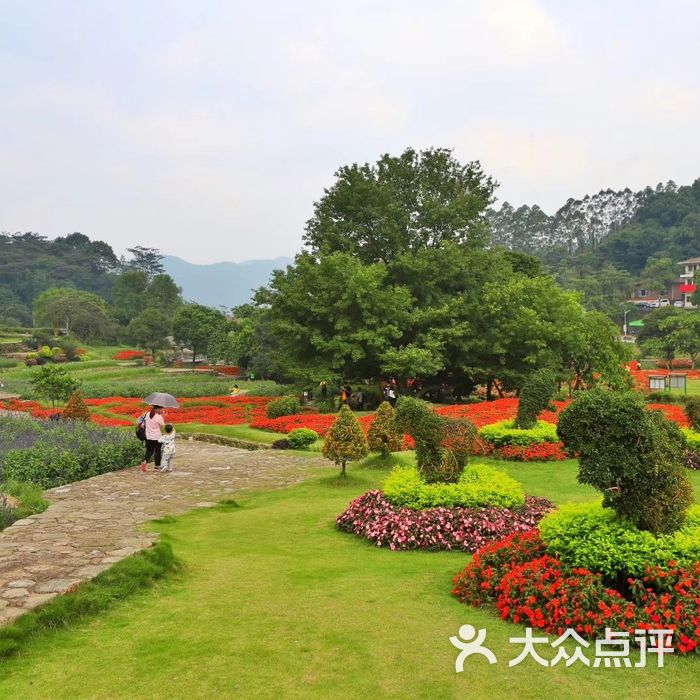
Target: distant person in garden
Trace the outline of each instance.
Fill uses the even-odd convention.
[[[361,387],[358,387],[355,394],[355,398],[357,409],[361,411],[364,410],[364,403],[365,399],[363,391]]]
[[[319,384],[321,395],[324,402],[327,398],[328,388],[326,380],[322,380]]]
[[[235,383],[231,390],[231,396],[235,396],[239,395],[240,391],[239,385]]]
[[[161,435],[160,442],[162,450],[162,459],[164,463],[160,471],[163,472],[172,472],[173,461],[176,450],[175,442],[176,432],[171,424],[166,424],[164,427],[165,434]]]
[[[161,438],[162,436],[161,429],[164,427],[165,423],[162,413],[162,407],[153,405],[149,412],[144,415],[145,435],[145,445],[146,451],[144,460],[141,465],[141,471],[146,473],[148,462],[154,457],[154,467],[157,471],[161,466],[162,452]]]
[[[395,390],[392,385],[389,385],[387,389],[386,396],[388,402],[393,406],[395,406],[397,401],[397,394]]]

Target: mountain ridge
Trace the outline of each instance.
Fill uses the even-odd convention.
[[[166,273],[170,275],[181,288],[184,299],[209,306],[234,307],[250,301],[253,291],[258,288],[267,284],[273,271],[284,268],[293,262],[293,257],[281,256],[271,259],[250,260],[239,262],[224,261],[205,264],[191,263],[178,256],[164,254],[162,261]]]

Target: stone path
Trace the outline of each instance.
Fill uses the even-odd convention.
[[[46,496],[52,505],[44,512],[16,522],[0,533],[0,625],[7,624],[25,612],[93,577],[119,560],[151,545],[158,537],[157,533],[147,532],[141,527],[144,522],[168,514],[180,514],[197,507],[208,507],[225,498],[250,490],[277,488],[300,482],[312,469],[328,463],[316,456],[300,457],[269,450],[247,451],[212,444],[181,440],[175,459],[175,472],[168,474],[153,473],[152,464],[146,475],[137,468],[113,472],[47,491]]]

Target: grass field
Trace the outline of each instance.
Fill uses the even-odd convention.
[[[248,497],[239,508],[221,507],[150,526],[168,534],[185,573],[131,599],[94,620],[38,637],[23,655],[0,665],[0,698],[201,698],[207,697],[306,698],[404,697],[419,698],[576,698],[665,697],[677,699],[698,697],[698,657],[671,659],[663,669],[595,669],[582,666],[543,668],[530,661],[510,669],[506,662],[521,651],[507,639],[522,634],[522,628],[502,622],[493,613],[461,605],[450,596],[451,579],[470,559],[461,553],[396,553],[375,548],[334,528],[334,519],[353,497],[380,484],[386,469],[351,469],[351,479],[342,485],[330,469],[298,487]],[[594,498],[593,490],[577,485],[575,461],[549,464],[499,463],[526,486],[528,492],[561,501]],[[465,622],[488,631],[486,642],[500,660],[494,667],[481,658],[468,658],[463,675],[453,672],[456,652],[447,639]],[[700,491],[700,474],[691,474],[697,495]]]

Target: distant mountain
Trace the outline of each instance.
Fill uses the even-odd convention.
[[[190,263],[178,257],[165,255],[162,261],[166,272],[183,288],[183,299],[214,307],[222,306],[231,307],[246,303],[251,299],[252,291],[267,284],[273,270],[283,269],[294,261],[290,257],[280,257],[269,260],[252,260],[239,263],[223,262],[203,265]]]

